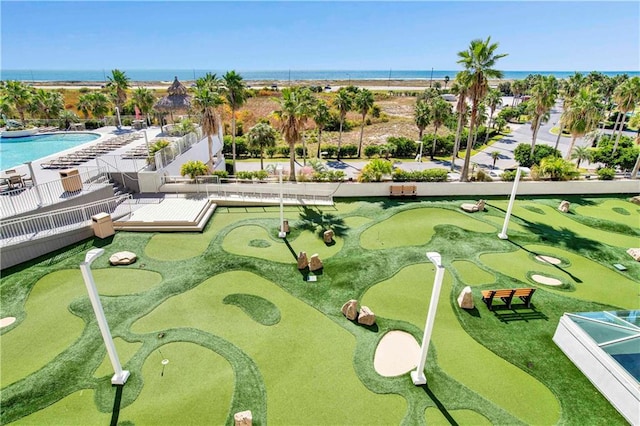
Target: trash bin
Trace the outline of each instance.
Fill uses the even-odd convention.
[[[81,178],[77,169],[67,169],[59,172],[63,188],[67,192],[76,192],[82,190],[83,186]]]
[[[92,217],[92,225],[94,232],[95,236],[99,238],[106,238],[115,234],[115,232],[110,214],[106,213],[98,213]]]

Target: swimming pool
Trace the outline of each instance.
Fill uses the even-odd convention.
[[[18,166],[28,161],[33,161],[97,139],[101,136],[95,133],[59,133],[57,134],[37,135],[18,138],[0,138],[0,170]]]

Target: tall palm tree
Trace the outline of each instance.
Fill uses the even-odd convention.
[[[85,94],[81,94],[78,98],[78,101],[76,105],[77,110],[81,112],[86,120],[87,118],[88,120],[91,107],[91,93],[83,93]]]
[[[566,159],[570,159],[576,139],[595,129],[601,117],[600,98],[598,93],[588,88],[582,88],[577,95],[572,98],[568,107],[563,113],[561,117],[561,121],[564,127],[568,129],[572,136],[571,143],[567,152]]]
[[[414,107],[414,121],[419,131],[419,140],[422,140],[423,133],[426,128],[430,123],[431,119],[431,112],[429,103],[426,100],[418,99]]]
[[[538,132],[542,122],[549,112],[555,103],[557,95],[557,82],[554,76],[550,75],[550,76],[540,78],[531,89],[531,97],[530,104],[532,107],[532,114],[531,127],[533,131],[531,147],[531,156],[533,156],[535,146],[537,139]]]
[[[90,107],[89,109],[94,118],[99,118],[105,116],[109,110],[109,100],[107,96],[103,93],[99,92],[94,92],[90,94]]]
[[[613,149],[613,153],[615,153],[617,149],[620,137],[624,128],[624,123],[628,112],[634,110],[637,103],[640,102],[640,77],[634,77],[617,86],[613,94],[618,109],[622,115],[621,121],[618,134],[617,134]]]
[[[3,92],[3,96],[8,104],[12,106],[19,114],[22,124],[25,125],[25,116],[30,104],[32,96],[32,91],[29,86],[26,85],[19,81],[15,81],[11,80],[6,82],[2,90]]]
[[[434,134],[432,146],[431,156],[431,160],[433,160],[435,156],[437,141],[437,134],[439,127],[443,125],[448,119],[451,113],[451,108],[450,104],[441,97],[438,97],[433,100],[431,107],[431,117],[432,123],[434,127]]]
[[[231,109],[231,120],[232,128],[231,132],[232,140],[232,153],[233,167],[234,175],[236,172],[236,146],[235,142],[236,130],[236,120],[235,113],[245,102],[247,98],[247,95],[243,79],[244,78],[233,70],[226,73],[222,76],[223,89],[226,100]]]
[[[451,171],[455,171],[455,160],[457,157],[461,138],[462,130],[466,121],[467,107],[466,99],[471,83],[471,74],[467,71],[463,71],[458,73],[452,86],[452,92],[458,95],[458,99],[456,105],[456,112],[458,115],[458,121],[451,164]]]
[[[311,107],[309,103],[310,97],[308,94],[308,89],[302,89],[297,87],[291,88],[287,87],[282,90],[282,96],[280,100],[280,110],[273,112],[280,122],[280,129],[284,139],[288,143],[290,150],[290,172],[289,181],[296,181],[295,170],[295,144],[301,140],[305,117],[309,114]]]
[[[450,80],[450,78],[447,74],[444,78],[445,87],[445,91]]]
[[[363,134],[365,122],[366,115],[373,106],[374,104],[374,100],[373,93],[367,89],[359,90],[354,99],[355,108],[359,111],[362,117],[361,128],[357,157],[360,158],[362,149]]]
[[[263,163],[264,149],[268,147],[274,147],[276,144],[276,132],[270,124],[266,122],[260,122],[250,129],[247,135],[247,140],[250,147],[259,149],[260,153],[260,170],[264,169]]]
[[[472,102],[469,134],[461,179],[464,182],[468,181],[469,165],[472,147],[473,132],[478,112],[478,106],[488,91],[488,79],[493,78],[502,78],[503,74],[502,72],[493,68],[499,59],[508,55],[494,53],[498,47],[498,43],[491,43],[490,36],[484,41],[480,39],[472,40],[468,49],[458,53],[459,58],[458,63],[462,64],[471,75],[471,83],[468,95]]]
[[[195,82],[195,87],[196,91],[203,88],[207,88],[211,91],[215,92],[219,91],[221,84],[221,79],[214,73],[207,72],[204,76],[198,78]]]
[[[152,110],[155,103],[156,103],[156,99],[151,90],[143,87],[139,87],[134,90],[132,97],[135,104],[139,109],[141,113],[146,115],[145,116],[148,124],[149,121],[149,115]]]
[[[350,93],[346,89],[340,88],[333,102],[334,106],[338,109],[339,113],[340,120],[339,129],[339,136],[337,154],[337,159],[340,160],[341,141],[342,135],[343,125],[347,112],[351,110],[353,103],[353,99]]]
[[[585,80],[583,75],[577,72],[576,72],[566,80],[561,83],[560,92],[563,97],[563,111],[567,110],[571,101],[579,92],[581,88],[585,86]],[[562,120],[560,120],[559,132],[556,141],[554,149],[558,149],[559,142],[563,132],[564,128]]]
[[[511,83],[511,90],[513,94],[512,106],[514,106],[519,96],[525,93],[527,85],[526,81],[522,80],[516,80]]]
[[[220,122],[217,110],[218,107],[224,103],[222,96],[216,91],[211,91],[208,86],[204,86],[196,90],[193,100],[193,104],[199,111],[201,115],[201,125],[203,133],[207,136],[208,142],[208,151],[209,157],[207,163],[209,170],[213,172],[213,155],[213,141],[212,136],[218,134],[219,122]]]
[[[108,81],[106,86],[111,92],[113,96],[114,102],[117,108],[121,111],[123,106],[126,101],[127,97],[127,91],[130,86],[130,80],[124,71],[117,69],[111,70],[111,76],[107,77]]]
[[[29,109],[32,116],[36,117],[43,118],[48,122],[54,118],[58,118],[61,112],[64,108],[64,99],[61,93],[57,91],[47,91],[43,89],[37,89],[33,94]]]
[[[571,158],[577,160],[576,168],[579,168],[581,162],[584,161],[588,161],[588,162],[592,161],[593,155],[592,157],[592,152],[588,147],[582,146],[576,146],[573,150],[571,154]]]
[[[331,117],[329,108],[327,104],[323,99],[319,99],[315,104],[312,117],[317,126],[318,134],[317,159],[321,158],[321,143],[322,131],[324,127],[329,121]]]
[[[494,118],[493,117],[494,113],[498,106],[502,105],[502,95],[500,91],[495,89],[489,89],[489,90],[485,99],[485,103],[489,110],[489,121],[487,127],[487,132],[485,133],[485,137],[484,144],[486,144],[490,133],[489,128],[493,128],[494,123],[493,122]]]

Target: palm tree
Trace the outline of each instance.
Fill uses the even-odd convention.
[[[18,113],[24,127],[25,124],[25,116],[30,104],[32,96],[32,91],[30,87],[18,81],[11,81],[6,82],[3,88],[3,95],[7,103],[13,107]]]
[[[90,94],[90,107],[89,109],[94,118],[104,117],[109,110],[109,100],[107,96],[103,93],[99,92],[94,92]]]
[[[235,112],[245,103],[247,96],[243,79],[241,75],[232,70],[223,75],[222,79],[224,90],[224,94],[227,102],[231,108],[231,119],[232,129],[231,133],[232,139],[232,149],[233,169],[234,175],[236,171],[236,147],[235,143],[236,129],[236,121]]]
[[[578,94],[581,88],[585,85],[584,81],[584,76],[576,71],[573,75],[568,78],[569,79],[563,81],[561,85],[561,92],[563,96],[563,111],[566,111],[568,108],[572,99]],[[554,149],[558,149],[559,142],[563,132],[564,128],[562,120],[560,120],[559,132],[556,141]]]
[[[437,141],[437,134],[439,127],[445,123],[449,117],[451,113],[451,108],[450,104],[441,97],[437,97],[432,101],[431,110],[431,115],[432,123],[434,126],[434,136],[432,146],[431,156],[431,160],[433,160],[435,156]]]
[[[328,123],[331,117],[329,108],[327,104],[324,100],[320,99],[316,103],[313,111],[313,119],[316,124],[318,131],[318,139],[317,154],[317,158],[321,158],[321,139],[323,127]]]
[[[91,107],[91,93],[83,93],[85,94],[81,94],[78,98],[78,102],[76,105],[77,110],[81,112],[86,120],[87,118],[88,120]]]
[[[196,89],[193,105],[200,110],[201,116],[201,125],[203,133],[207,136],[208,142],[208,151],[209,157],[207,163],[209,170],[213,171],[213,141],[212,136],[218,134],[219,122],[219,117],[217,112],[217,108],[224,103],[223,99],[217,91],[212,91],[206,86],[201,87],[203,88]]]
[[[568,129],[572,136],[572,139],[565,159],[570,159],[576,139],[595,129],[601,117],[600,101],[600,97],[598,93],[587,88],[582,88],[574,98],[572,98],[568,107],[563,113],[561,117],[561,121],[564,127]]]
[[[268,147],[274,147],[276,144],[276,132],[270,124],[265,122],[260,122],[250,129],[247,135],[247,140],[250,147],[259,149],[260,153],[260,167],[262,171],[264,168],[263,163],[264,149]]]
[[[531,99],[530,104],[533,108],[532,115],[531,127],[533,131],[531,147],[531,157],[533,155],[539,129],[542,122],[549,112],[555,103],[557,92],[557,82],[554,76],[551,75],[546,77],[541,77],[532,88],[531,93]]]
[[[350,93],[346,89],[340,88],[333,102],[335,107],[338,109],[339,113],[340,120],[339,129],[339,136],[337,154],[337,159],[340,160],[341,141],[343,125],[347,112],[352,109],[353,100]]]
[[[622,115],[618,134],[615,141],[613,149],[613,153],[615,153],[617,149],[620,137],[622,133],[627,112],[635,110],[635,106],[640,100],[640,77],[633,77],[618,86],[614,91],[613,95],[618,109]]]
[[[473,132],[478,112],[478,106],[488,91],[488,79],[493,78],[502,78],[502,72],[493,68],[498,60],[508,55],[504,54],[496,54],[495,51],[498,47],[498,43],[491,43],[490,36],[484,41],[480,39],[472,40],[468,50],[457,53],[460,58],[457,62],[463,65],[467,71],[471,74],[471,84],[469,90],[469,96],[472,102],[469,135],[466,150],[465,159],[462,172],[461,181],[466,182],[468,178],[469,165],[472,147]]]
[[[458,121],[451,164],[451,171],[454,171],[455,167],[455,160],[457,157],[460,144],[461,133],[466,121],[467,107],[466,99],[471,83],[471,74],[467,71],[463,71],[458,73],[452,86],[452,92],[457,94],[458,98],[456,106],[456,112],[458,115]]]
[[[592,152],[588,147],[582,146],[576,146],[573,150],[571,156],[572,159],[576,159],[577,163],[576,168],[579,168],[582,161],[586,161],[591,162],[593,157]]]
[[[156,103],[156,99],[152,91],[147,88],[139,87],[134,90],[132,97],[136,106],[139,108],[140,112],[146,116],[147,124],[149,121],[149,115],[152,110],[155,103]]]
[[[127,90],[130,86],[130,79],[127,77],[125,72],[118,69],[113,69],[110,76],[107,77],[108,81],[107,86],[111,91],[116,107],[121,111],[123,106],[126,101],[127,97]]]
[[[60,113],[64,108],[64,99],[61,93],[56,91],[47,91],[43,89],[37,89],[33,94],[29,109],[33,117],[45,118],[48,125],[49,120],[59,117]]]
[[[291,88],[287,87],[282,90],[282,96],[280,100],[280,110],[273,112],[280,122],[280,127],[284,140],[288,143],[290,151],[290,172],[289,181],[296,181],[295,170],[295,145],[301,138],[305,117],[309,114],[311,105],[309,105],[310,96],[308,94],[308,89],[302,89],[297,87]]]
[[[367,89],[362,89],[355,95],[354,102],[356,108],[362,116],[361,130],[360,135],[357,157],[359,158],[361,157],[363,134],[364,128],[366,115],[373,106],[374,102],[374,98],[372,92]]]
[[[522,80],[516,80],[511,83],[511,90],[513,94],[512,106],[514,106],[518,97],[526,91],[526,87],[527,85],[526,81]]]
[[[498,106],[502,105],[502,95],[500,91],[495,89],[490,89],[486,97],[485,102],[490,111],[489,118],[489,122],[488,127],[493,128],[494,123],[493,122],[493,117],[494,113]],[[487,131],[485,137],[484,143],[486,144],[489,136],[490,131]]]
[[[493,162],[492,165],[492,169],[495,169],[495,165],[497,160],[500,158],[501,154],[501,152],[499,151],[492,151],[490,154],[491,157]]]
[[[450,80],[450,78],[447,74],[444,78],[445,86],[445,91],[446,89],[446,88]]]
[[[416,102],[414,109],[414,121],[419,131],[419,140],[422,140],[423,133],[425,129],[430,123],[431,118],[431,114],[430,107],[427,101],[419,99]]]
[[[215,73],[208,72],[203,76],[198,78],[195,82],[195,87],[196,91],[203,88],[207,88],[211,91],[215,92],[219,91],[221,83],[220,77],[219,79]]]

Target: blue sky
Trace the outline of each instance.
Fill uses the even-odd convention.
[[[204,69],[271,70],[370,70],[374,69],[421,70],[457,70],[457,52],[466,49],[471,39],[490,37],[501,45],[498,51],[510,55],[500,61],[498,68],[504,70],[619,70],[640,70],[640,2],[634,2],[361,2],[127,2],[117,1],[35,2],[2,0],[0,5],[1,23],[1,68],[6,69]]]

